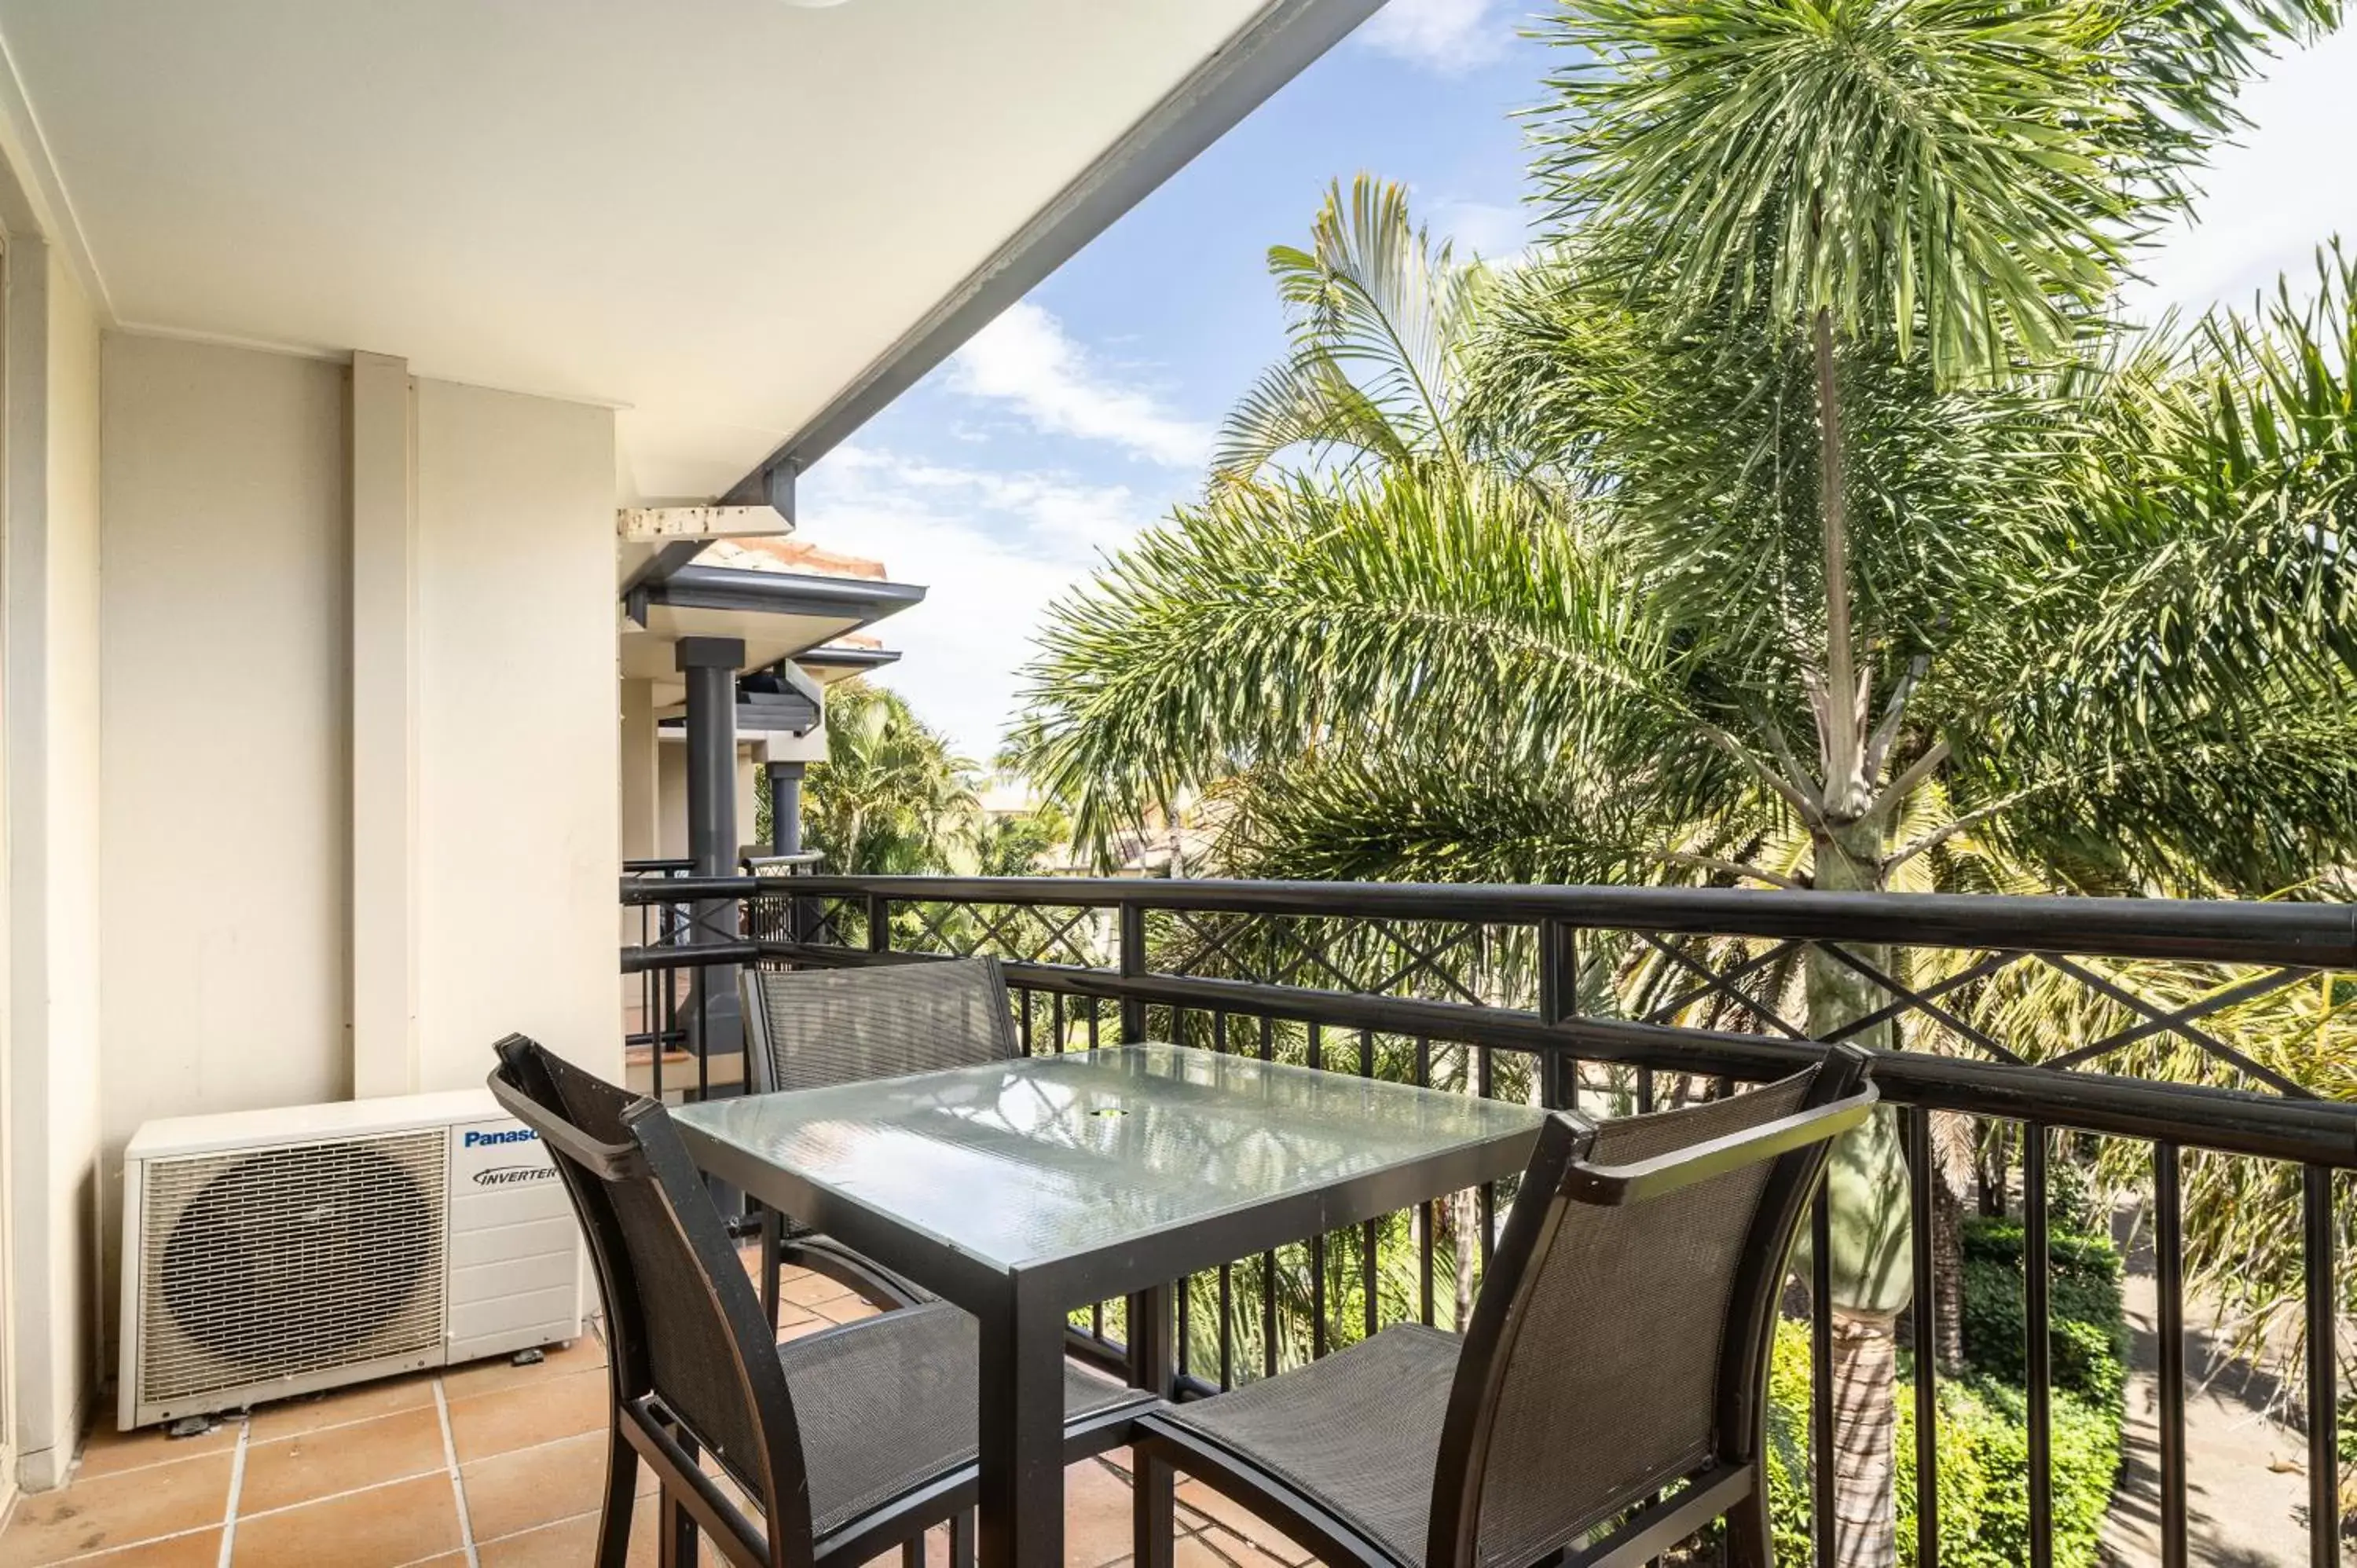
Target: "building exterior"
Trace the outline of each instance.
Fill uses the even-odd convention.
[[[795,475],[1371,11],[1376,0],[869,0],[821,9],[772,0],[496,7],[441,0],[389,7],[0,0],[0,243],[5,243],[5,601],[0,603],[0,805],[6,827],[0,1015],[0,1496],[60,1481],[110,1365],[119,1150],[145,1119],[478,1084],[495,1037],[522,1029],[605,1072],[619,1066],[613,897],[622,859],[660,847],[661,718],[683,693],[681,646],[743,643],[714,682],[796,660],[823,681],[881,656],[856,636],[898,585],[805,557],[760,572],[702,558],[716,534],[791,531]]]

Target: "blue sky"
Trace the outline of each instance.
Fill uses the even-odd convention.
[[[1517,36],[1530,0],[1392,0],[1383,11],[1158,190],[802,480],[802,538],[883,560],[896,578],[930,585],[929,600],[877,628],[906,657],[886,678],[967,754],[986,763],[1019,690],[1018,675],[1042,610],[1125,540],[1197,493],[1217,420],[1283,345],[1282,319],[1264,266],[1269,244],[1302,242],[1325,185],[1363,170],[1408,185],[1420,220],[1488,256],[1509,254],[1526,242],[1521,134],[1511,112],[1535,100],[1549,51]],[[2357,177],[2346,152],[2357,140],[2357,30],[2281,63],[2244,101],[2255,128],[2215,161],[2199,224],[2172,233],[2153,258],[2134,309],[2242,300],[2286,268],[2305,274],[2313,245],[2337,230],[2357,241]]]

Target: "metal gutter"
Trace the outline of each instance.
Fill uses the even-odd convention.
[[[856,618],[859,625],[869,624],[924,600],[926,587],[875,580],[784,574],[727,567],[685,566],[660,580],[644,583],[631,591],[633,615],[638,615],[640,596],[645,606],[661,605],[680,608]]]
[[[897,650],[852,648],[822,645],[794,657],[797,664],[815,665],[823,668],[867,670],[884,667],[899,661],[903,655]]]
[[[726,504],[757,504],[791,494],[792,478],[848,436],[1146,196],[1380,8],[1383,0],[1270,0],[1256,17],[1105,150],[1072,182],[816,414],[721,498]],[[658,557],[641,579],[661,580],[685,564]]]

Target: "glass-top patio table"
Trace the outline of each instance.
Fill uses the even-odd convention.
[[[981,1330],[979,1550],[987,1567],[1062,1562],[1062,1362],[1068,1313],[1101,1300],[1129,1297],[1132,1381],[1167,1394],[1171,1384],[1170,1283],[1192,1273],[1519,1172],[1544,1113],[1528,1107],[1173,1046],[1149,1044],[1008,1061],[907,1078],[702,1102],[674,1114],[698,1164],[791,1218],[816,1227],[975,1315]]]

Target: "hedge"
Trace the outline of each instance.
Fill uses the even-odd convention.
[[[1973,1221],[1965,1231],[1964,1369],[1937,1380],[1939,1559],[1945,1568],[2016,1568],[2029,1561],[2027,1396],[2023,1389],[2024,1321],[2021,1228],[2007,1221]],[[2058,1229],[2050,1235],[2053,1393],[2050,1403],[2055,1563],[2058,1568],[2098,1568],[2100,1534],[2120,1466],[2127,1334],[2121,1303],[2119,1254],[2104,1238]],[[1780,1564],[1810,1563],[1809,1420],[1810,1351],[1807,1325],[1789,1320],[1779,1325],[1770,1377],[1769,1453],[1771,1521]],[[1903,1359],[1895,1443],[1897,1526],[1901,1568],[1915,1564],[1916,1499],[1912,1377]]]
[[[2125,1386],[2129,1339],[2122,1300],[2122,1260],[2108,1239],[2058,1228],[2050,1232],[2050,1352],[2052,1386],[2104,1406],[2119,1401]],[[2022,1262],[2025,1243],[2021,1225],[2009,1219],[1968,1221],[1963,1233],[1964,1284],[1963,1340],[1967,1367],[2018,1388],[2026,1386],[2026,1301]]]

